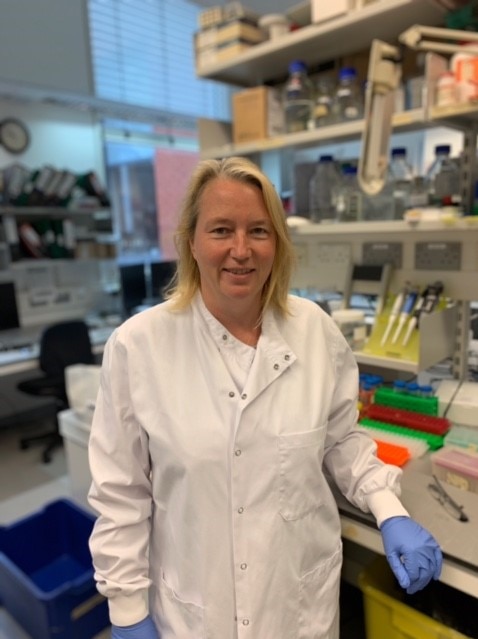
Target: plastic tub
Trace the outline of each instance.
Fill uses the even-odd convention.
[[[0,600],[7,611],[33,639],[90,639],[109,625],[107,602],[97,591],[93,576],[93,568],[88,543],[95,517],[68,500],[58,500],[47,505],[41,510],[7,526],[0,527]]]
[[[437,478],[449,484],[461,489],[476,493],[478,493],[478,455],[475,453],[463,451],[449,447],[445,447],[430,456],[433,471]]]

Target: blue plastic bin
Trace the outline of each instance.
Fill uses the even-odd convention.
[[[88,544],[95,517],[68,500],[59,500],[46,505],[43,509],[7,526],[0,527],[0,601],[12,617],[35,639],[91,639],[109,624],[106,599],[97,592],[93,576],[93,566]]]

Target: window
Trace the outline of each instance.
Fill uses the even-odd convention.
[[[190,172],[198,160],[197,117],[230,121],[230,103],[232,88],[227,85],[195,78],[194,33],[198,28],[199,7],[184,0],[88,0],[92,61],[96,97],[131,107],[128,122],[111,118],[104,121],[105,155],[107,179],[112,201],[116,227],[121,237],[118,248],[120,261],[159,259],[174,259],[173,232],[177,208]]]
[[[198,27],[199,7],[184,0],[89,0],[89,15],[93,66],[96,96],[100,98],[157,109],[171,115],[193,117],[204,117],[221,120],[230,120],[230,102],[231,88],[226,85],[196,78],[195,71],[193,36]]]

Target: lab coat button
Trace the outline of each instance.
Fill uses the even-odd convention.
[[[222,337],[223,341],[227,341],[228,337],[227,334],[223,334]]]
[[[232,391],[229,392],[229,397],[232,398],[235,396],[235,393]]]
[[[244,626],[250,625],[249,624],[249,620],[248,619],[244,619],[242,622]]]
[[[244,563],[240,565],[241,570],[243,570],[247,569],[247,565],[248,564]]]
[[[284,358],[287,362],[288,361],[290,360],[290,355],[288,354],[286,354]]]
[[[237,511],[240,515],[241,514],[244,512],[244,508],[243,507],[239,507]]]
[[[236,451],[235,449],[235,454],[236,456],[240,456],[242,453],[243,452],[239,449],[237,449]]]
[[[275,363],[277,364],[274,364],[273,368],[276,370],[280,369],[279,368],[279,364]]]
[[[245,400],[246,398],[247,400],[247,393],[246,395],[245,393],[241,395],[241,399]]]

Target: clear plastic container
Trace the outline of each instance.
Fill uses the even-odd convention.
[[[314,112],[314,123],[316,127],[326,126],[332,124],[334,120],[333,115],[333,103],[335,91],[335,84],[330,76],[324,76],[318,79],[315,101]]]
[[[426,174],[426,178],[428,193],[428,200],[430,205],[438,206],[456,204],[460,203],[460,170],[459,163],[450,157],[451,148],[450,145],[439,145],[435,147],[435,158]]]
[[[390,178],[392,186],[392,190],[394,207],[394,219],[402,219],[405,211],[411,206],[410,202],[410,198],[414,182],[414,173],[413,169],[407,160],[407,150],[403,147],[392,148],[391,154],[390,171]]]
[[[314,121],[313,117],[314,105],[314,89],[311,81],[307,74],[307,68],[304,62],[295,60],[289,64],[289,76],[283,90],[283,101],[286,131],[289,133],[297,132],[314,128]]]
[[[337,215],[337,222],[351,222],[363,219],[363,194],[358,184],[357,177],[357,169],[355,166],[345,165],[342,170],[342,176],[341,183],[333,191],[333,200]]]
[[[343,122],[362,118],[364,113],[364,98],[358,82],[357,71],[352,67],[345,67],[340,70],[338,84],[335,92],[333,104],[333,117],[335,122]]]
[[[319,158],[315,171],[309,183],[309,208],[311,221],[316,222],[335,222],[337,217],[337,213],[334,200],[334,193],[340,188],[342,179],[340,172],[332,155],[322,155]]]

